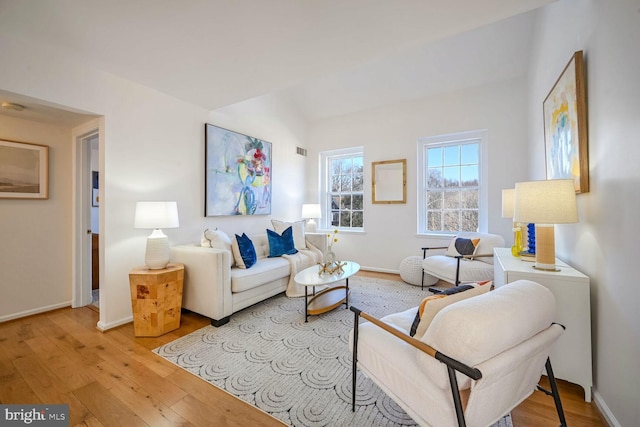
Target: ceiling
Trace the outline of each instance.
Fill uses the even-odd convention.
[[[523,14],[553,0],[194,0],[172,1],[142,0],[0,0],[0,36],[14,38],[47,46],[53,51],[73,56],[94,67],[153,88],[206,109],[212,110],[266,94],[279,94],[290,97],[310,121],[409,99],[522,75],[527,67],[527,49],[533,29],[533,14]]]

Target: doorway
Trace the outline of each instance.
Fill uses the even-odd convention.
[[[89,205],[90,227],[87,231],[87,234],[91,234],[91,251],[89,256],[91,257],[91,282],[90,284],[92,297],[91,308],[99,311],[100,282],[99,277],[100,242],[99,224],[99,205],[100,201],[99,192],[100,185],[99,166],[99,133],[95,132],[82,138],[82,144],[86,146],[90,151],[90,157],[89,166],[91,178],[91,202]]]
[[[74,270],[72,307],[89,306],[98,311],[100,307],[99,298],[101,278],[102,250],[100,216],[100,194],[102,178],[100,174],[101,167],[100,154],[101,149],[100,118],[73,129],[74,157],[75,161],[74,176],[74,199],[73,203],[74,221],[74,236],[73,240],[74,252]]]

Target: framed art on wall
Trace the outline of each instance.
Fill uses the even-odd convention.
[[[578,51],[573,55],[543,103],[546,170],[547,179],[573,179],[576,192],[580,193],[589,192],[588,138],[587,131],[587,113],[586,86],[583,55],[583,51]]]
[[[99,207],[99,172],[97,171],[92,171],[92,207]]]
[[[4,140],[0,140],[0,198],[27,199],[48,199],[48,146]]]
[[[272,143],[209,124],[205,124],[205,216],[248,215],[266,215],[271,214]]]

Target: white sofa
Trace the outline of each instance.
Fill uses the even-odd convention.
[[[231,314],[273,296],[286,291],[288,297],[304,296],[304,289],[293,280],[296,272],[322,261],[323,253],[318,247],[323,247],[322,239],[327,237],[323,234],[307,234],[305,238],[306,247],[295,254],[269,258],[269,246],[267,234],[257,234],[249,236],[255,248],[257,259],[256,264],[247,269],[236,267],[231,252],[223,249],[203,247],[198,243],[174,246],[171,249],[171,261],[184,264],[185,270],[182,307],[210,318],[212,326],[221,326],[229,321]]]

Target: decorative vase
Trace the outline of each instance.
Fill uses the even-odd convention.
[[[325,264],[330,264],[334,262],[335,262],[336,258],[335,253],[334,253],[330,250],[325,254],[324,259]]]
[[[511,249],[511,252],[514,257],[520,257],[520,253],[521,253],[523,249],[522,242],[522,233],[521,228],[522,227],[518,226],[513,229],[514,233],[514,244]]]
[[[528,251],[526,251],[530,254],[535,254],[536,252],[536,247],[535,228],[535,224],[531,223],[530,222],[527,226],[528,238]]]

